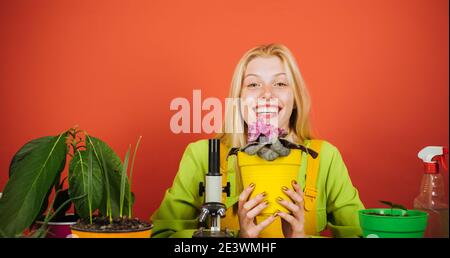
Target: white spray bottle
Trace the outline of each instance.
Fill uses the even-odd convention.
[[[422,178],[420,189],[420,194],[414,199],[414,208],[420,210],[427,212],[429,214],[426,231],[424,236],[436,238],[436,237],[447,238],[449,237],[449,212],[448,205],[445,199],[446,195],[444,179],[439,172],[439,168],[440,164],[447,171],[447,167],[445,161],[445,157],[448,153],[448,148],[439,146],[427,146],[418,153],[418,157],[424,162],[424,174]]]

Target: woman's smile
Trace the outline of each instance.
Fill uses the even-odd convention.
[[[253,110],[256,114],[256,117],[259,118],[271,119],[272,118],[277,117],[282,109],[281,105],[276,105],[268,103],[264,104],[258,103],[253,109]]]

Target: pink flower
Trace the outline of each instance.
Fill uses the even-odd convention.
[[[269,142],[270,141],[280,136],[283,137],[286,135],[286,131],[282,128],[275,127],[275,126],[260,119],[258,119],[255,123],[251,123],[248,127],[248,140],[249,142],[253,142],[258,140],[259,136],[263,135],[267,137],[268,137]]]

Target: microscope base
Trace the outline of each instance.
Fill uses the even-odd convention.
[[[234,238],[235,236],[233,232],[227,229],[219,231],[212,231],[209,229],[204,229],[202,228],[196,231],[195,231],[192,237],[195,238]]]

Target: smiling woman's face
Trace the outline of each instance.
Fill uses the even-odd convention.
[[[257,119],[263,119],[280,128],[284,128],[287,131],[289,127],[289,121],[294,105],[294,95],[292,85],[289,84],[288,77],[282,62],[278,57],[258,57],[251,60],[247,65],[241,91],[241,100],[244,119],[247,124],[254,122]]]

